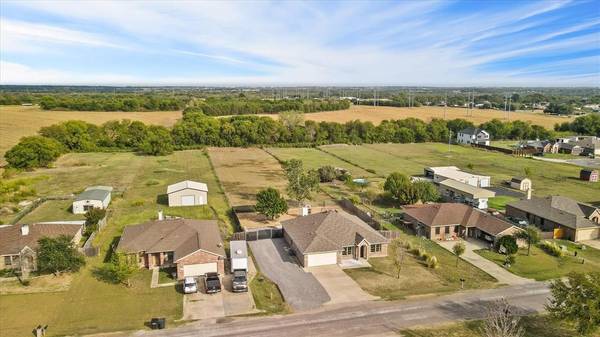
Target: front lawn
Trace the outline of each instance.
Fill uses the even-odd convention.
[[[255,303],[257,309],[261,310],[266,314],[285,314],[291,311],[288,305],[286,304],[280,291],[276,284],[259,272],[258,272],[251,281],[250,283],[250,287]]]
[[[435,269],[428,268],[423,262],[410,254],[406,252],[399,279],[391,257],[373,258],[368,260],[372,268],[345,269],[346,273],[351,277],[366,291],[371,294],[387,300],[393,300],[405,298],[409,296],[416,295],[457,291],[461,289],[461,278],[465,279],[465,289],[491,288],[495,286],[497,280],[464,260],[460,260],[457,268],[455,256],[432,241],[425,239],[421,239],[413,235],[402,233],[400,238],[404,241],[411,241],[416,246],[421,246],[438,259],[440,266]]]
[[[527,248],[520,249],[516,256],[516,263],[511,266],[508,270],[515,274],[523,277],[530,278],[540,281],[563,277],[572,272],[587,272],[600,270],[600,251],[587,246],[585,250],[579,249],[579,245],[563,240],[554,240],[560,245],[565,245],[568,249],[568,254],[561,258],[550,255],[537,246],[531,246],[531,256],[527,256]],[[486,249],[476,251],[478,254],[502,266],[505,260],[505,255],[499,254]],[[577,257],[574,256],[574,252],[577,252]]]
[[[172,283],[177,281],[176,273],[177,271],[176,267],[170,267],[168,268],[160,268],[159,271],[159,278],[158,282],[159,284]]]

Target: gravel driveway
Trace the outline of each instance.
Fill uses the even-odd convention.
[[[278,285],[286,302],[295,310],[299,311],[313,309],[319,307],[324,303],[331,299],[324,288],[312,274],[304,271],[297,263],[294,257],[290,256],[285,249],[287,245],[284,239],[279,238],[277,239],[268,239],[248,242],[260,270],[263,274]]]

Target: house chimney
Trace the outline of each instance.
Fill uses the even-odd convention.
[[[27,236],[29,233],[29,225],[25,224],[21,226],[21,232],[22,236]]]
[[[532,191],[531,188],[528,188],[527,191],[527,200],[530,200],[531,199],[531,195]]]
[[[158,212],[158,220],[160,221],[164,220],[164,217],[163,212],[164,211],[160,210]]]

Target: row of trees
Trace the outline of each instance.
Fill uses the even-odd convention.
[[[300,111],[306,113],[325,111],[349,109],[351,103],[346,100],[312,100],[290,99],[273,100],[269,99],[253,99],[225,97],[223,98],[210,98],[203,101],[194,101],[194,106],[186,109],[183,114],[200,112],[209,116],[219,116],[249,114],[272,114],[287,111]]]
[[[600,114],[589,114],[584,116],[578,117],[572,122],[565,122],[561,124],[555,124],[555,131],[568,131],[584,135],[594,135],[600,137]]]
[[[58,95],[44,96],[39,99],[39,104],[42,109],[49,110],[59,109],[63,110],[90,111],[158,111],[179,110],[183,109],[188,101],[187,96],[174,96],[158,95],[154,94],[150,95],[142,95],[104,94],[97,94],[95,95]]]

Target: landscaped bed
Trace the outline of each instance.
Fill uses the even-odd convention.
[[[600,250],[595,249],[587,246],[585,250],[578,248],[582,246],[572,242],[563,240],[552,240],[567,247],[568,251],[564,257],[556,257],[549,254],[544,251],[536,245],[532,245],[531,250],[531,254],[527,256],[527,248],[520,249],[516,255],[516,263],[512,265],[508,270],[516,275],[541,281],[563,277],[572,272],[588,272],[600,270]],[[504,265],[506,256],[486,249],[475,251],[480,255],[502,266]],[[577,251],[577,257],[573,256]]]

